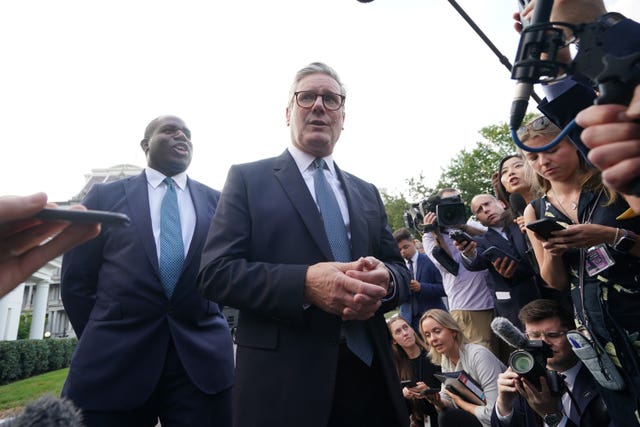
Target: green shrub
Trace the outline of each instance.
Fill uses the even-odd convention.
[[[45,372],[61,369],[69,366],[72,355],[78,340],[74,338],[65,338],[63,339],[32,340],[0,341],[0,384],[4,384]]]

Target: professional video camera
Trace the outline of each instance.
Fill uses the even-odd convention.
[[[466,223],[466,213],[464,203],[460,195],[451,196],[443,198],[436,193],[418,203],[412,204],[410,208],[404,212],[404,217],[405,225],[409,228],[417,230],[424,233],[434,231],[438,226],[443,227],[459,225]],[[436,213],[436,223],[428,225],[424,225],[424,217],[429,212]]]
[[[545,377],[547,383],[552,396],[560,396],[564,393],[565,387],[563,376],[556,371],[546,369],[547,359],[553,356],[553,352],[548,344],[542,340],[529,340],[507,319],[503,317],[495,317],[491,323],[491,327],[494,333],[500,337],[504,342],[517,349],[511,353],[508,363],[512,370],[529,381],[534,384],[537,389],[541,391],[540,377]]]

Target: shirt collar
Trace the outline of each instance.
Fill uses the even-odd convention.
[[[414,265],[417,265],[417,261],[419,254],[419,253],[416,249],[416,252],[412,258],[411,257],[411,261],[412,261]]]
[[[574,366],[563,372],[560,373],[563,374],[565,378],[565,382],[570,391],[572,389],[579,371],[582,366],[582,362],[578,361]]]
[[[145,170],[147,181],[155,190],[158,186],[162,183],[166,176],[160,172],[150,167],[146,167]],[[179,188],[182,190],[186,189],[187,177],[186,170],[180,173],[171,177]]]
[[[302,172],[309,170],[313,171],[316,168],[312,165],[316,157],[299,149],[297,146],[292,145],[288,147],[289,154],[291,154],[299,170]],[[331,174],[335,176],[335,165],[331,154],[327,157],[323,157]]]

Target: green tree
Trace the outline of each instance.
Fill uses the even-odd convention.
[[[468,203],[474,195],[482,193],[493,193],[493,187],[491,181],[491,177],[496,170],[502,157],[514,152],[516,148],[512,142],[507,123],[492,125],[482,128],[478,133],[485,139],[477,143],[476,147],[470,150],[462,150],[457,156],[453,158],[443,172],[437,184],[437,188],[456,188],[460,190],[464,200]]]
[[[468,204],[474,195],[484,193],[494,194],[491,177],[497,170],[501,158],[516,151],[516,147],[511,139],[508,124],[504,123],[489,125],[480,129],[479,133],[482,138],[473,149],[460,151],[443,170],[434,188],[427,184],[422,173],[418,177],[406,179],[409,202],[403,194],[397,195],[384,194],[383,199],[389,220],[390,225],[395,229],[404,224],[402,217],[405,210],[413,203],[420,201],[442,188],[455,188],[460,190],[463,200]],[[533,114],[528,114],[524,121],[530,120]]]
[[[405,226],[403,216],[405,210],[409,208],[410,204],[405,198],[403,194],[395,195],[391,195],[381,190],[381,197],[383,201],[388,219],[389,225],[393,231]]]

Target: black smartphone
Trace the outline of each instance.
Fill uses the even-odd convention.
[[[473,240],[471,236],[461,230],[452,230],[449,234],[450,237],[454,240],[459,243],[465,242],[469,242]]]
[[[130,221],[129,217],[126,214],[113,212],[94,210],[76,210],[61,208],[44,208],[34,216],[34,217],[44,221],[66,221],[76,223],[100,223],[110,225],[127,225]]]
[[[411,388],[416,386],[417,384],[415,380],[402,380],[401,382],[401,386],[404,387]]]
[[[552,237],[551,232],[565,229],[565,227],[552,218],[546,217],[524,224],[527,228],[533,231],[542,237],[546,240]]]
[[[511,261],[512,260],[517,262],[520,260],[512,255],[507,253],[501,249],[495,246],[491,246],[484,250],[481,255],[486,258],[493,263],[496,259],[501,258],[507,258]]]

